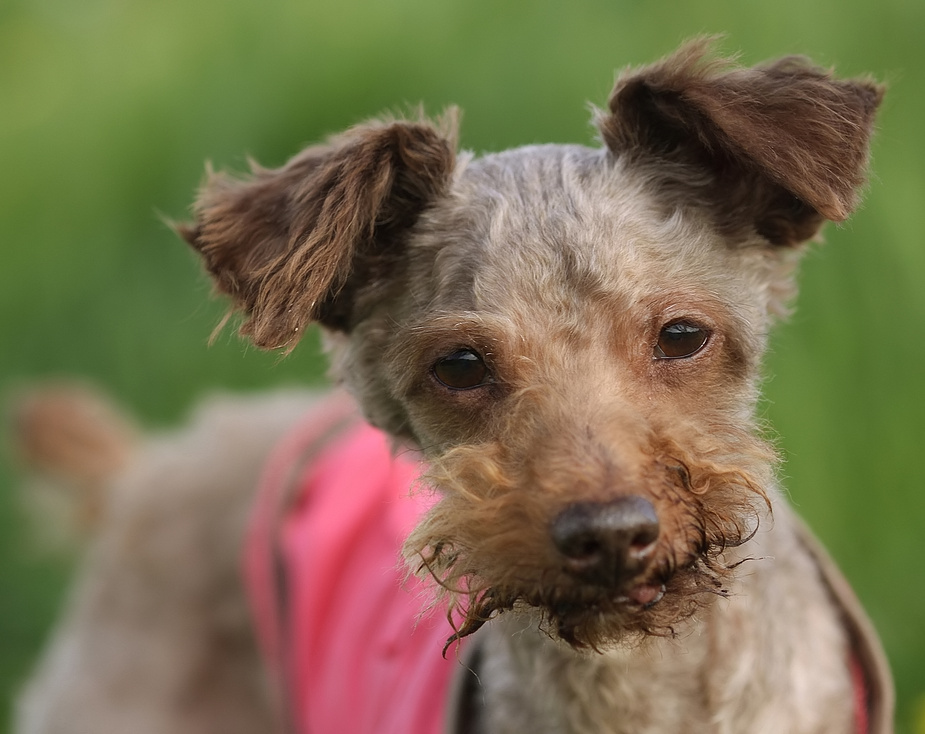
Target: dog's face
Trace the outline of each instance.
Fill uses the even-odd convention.
[[[599,645],[629,629],[662,630],[690,612],[706,592],[721,592],[722,565],[714,557],[726,546],[739,544],[756,526],[772,455],[751,429],[757,370],[782,263],[758,241],[731,242],[716,231],[701,210],[666,207],[645,177],[599,150],[551,146],[513,151],[475,161],[462,170],[448,195],[422,216],[409,239],[403,272],[390,295],[379,302],[340,346],[340,369],[375,421],[421,445],[432,462],[429,478],[445,497],[407,544],[411,563],[418,553],[446,587],[466,590],[469,628],[498,609],[527,605],[540,609],[553,632],[572,642]]]
[[[601,645],[629,629],[662,630],[690,612],[705,592],[721,592],[721,564],[714,558],[725,546],[739,544],[756,526],[771,454],[751,432],[756,374],[782,263],[760,241],[729,242],[696,206],[681,210],[666,206],[645,176],[598,149],[550,146],[518,150],[473,161],[460,172],[448,194],[420,218],[408,241],[403,267],[388,296],[378,301],[339,346],[340,370],[365,403],[373,420],[421,445],[432,461],[429,477],[445,497],[407,544],[412,564],[417,554],[446,587],[466,590],[467,630],[499,608],[538,608],[553,632],[574,643]]]
[[[575,646],[612,644],[631,632],[664,633],[723,588],[729,569],[722,551],[745,542],[766,512],[773,455],[754,430],[757,373],[771,320],[786,307],[798,246],[814,234],[824,219],[844,219],[863,179],[869,134],[881,90],[867,81],[841,82],[794,59],[747,71],[705,61],[702,43],[688,46],[663,63],[623,77],[598,122],[606,147],[541,146],[456,161],[451,126],[408,121],[364,126],[302,154],[279,171],[259,171],[244,183],[214,176],[199,199],[197,224],[183,233],[202,253],[217,282],[250,317],[242,330],[264,347],[291,345],[309,320],[320,320],[330,332],[335,374],[347,383],[373,423],[424,450],[441,500],[407,541],[410,564],[432,574],[453,597],[459,636],[471,633],[496,612],[513,609],[535,613],[545,628]]]

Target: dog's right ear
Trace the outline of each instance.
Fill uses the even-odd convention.
[[[401,237],[428,204],[447,191],[455,163],[456,113],[453,109],[437,124],[425,121],[374,122],[358,126],[322,145],[308,148],[277,170],[267,170],[253,164],[251,176],[239,179],[211,170],[194,207],[196,222],[176,229],[201,254],[218,290],[232,297],[234,307],[247,315],[240,332],[262,348],[293,348],[309,322],[318,321],[334,329],[349,329],[351,313],[351,284],[377,275],[399,256]]]

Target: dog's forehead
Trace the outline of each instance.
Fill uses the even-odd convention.
[[[692,206],[682,208],[660,195],[658,178],[611,156],[607,151],[576,146],[547,145],[521,148],[468,161],[457,175],[450,195],[423,219],[420,240],[432,261],[433,277],[426,279],[435,290],[424,297],[437,309],[496,310],[508,313],[522,303],[530,307],[579,305],[592,294],[634,304],[671,291],[702,293],[743,306],[741,301],[755,294],[740,251],[711,228],[706,213]]]

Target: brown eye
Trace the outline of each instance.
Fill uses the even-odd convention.
[[[689,357],[701,350],[708,340],[710,332],[706,329],[688,321],[679,321],[664,326],[661,330],[654,351],[655,359],[676,359]]]
[[[468,389],[480,386],[486,383],[488,378],[488,370],[483,360],[477,353],[470,349],[461,349],[438,360],[431,370],[433,374],[439,382],[447,387],[458,390]]]

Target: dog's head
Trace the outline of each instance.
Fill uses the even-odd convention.
[[[826,220],[844,220],[855,206],[866,170],[869,138],[882,89],[868,80],[842,81],[796,57],[749,69],[707,58],[708,44],[698,40],[658,64],[624,74],[597,120],[603,147],[537,146],[476,158],[456,154],[454,114],[435,124],[424,120],[368,123],[304,152],[278,170],[258,169],[242,180],[211,174],[196,205],[196,222],[181,231],[202,256],[217,285],[246,316],[241,331],[262,347],[288,349],[311,321],[321,322],[330,336],[335,376],[347,383],[372,423],[422,448],[431,463],[429,478],[443,497],[407,542],[408,558],[450,592],[463,620],[458,635],[468,634],[499,610],[518,609],[537,613],[548,631],[575,645],[606,646],[631,631],[664,632],[725,586],[724,549],[745,542],[765,512],[774,456],[758,435],[753,418],[758,370],[770,324],[786,307],[793,290],[792,270],[802,246]]]

